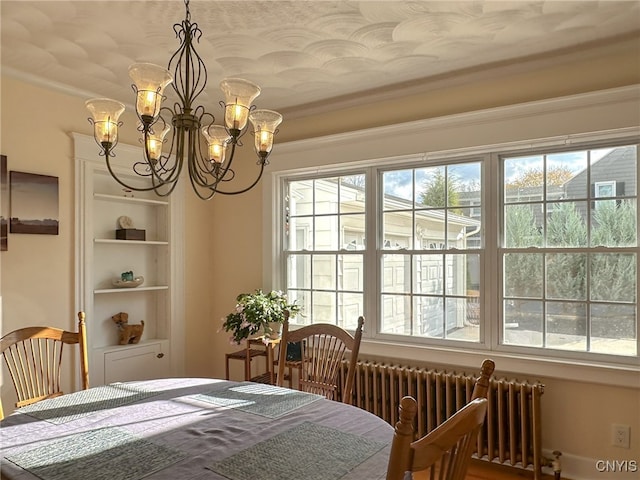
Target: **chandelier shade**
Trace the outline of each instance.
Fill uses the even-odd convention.
[[[251,113],[249,118],[253,126],[255,134],[255,149],[259,156],[268,155],[271,151],[273,144],[273,138],[278,126],[282,121],[282,115],[277,112],[270,110],[256,110]]]
[[[171,74],[168,69],[149,63],[138,63],[130,66],[129,71],[129,75],[133,82],[133,87],[136,92],[136,112],[141,119],[146,118],[151,122],[155,120],[160,112],[164,89],[173,81]]]
[[[213,125],[202,128],[202,132],[208,143],[209,160],[218,163],[223,163],[225,159],[226,149],[231,140],[231,137],[227,131],[226,128],[219,125]]]
[[[137,63],[130,66],[129,71],[135,96],[135,106],[144,157],[131,166],[133,173],[149,180],[148,186],[131,185],[117,175],[111,165],[118,137],[119,119],[125,108],[123,104],[114,100],[100,98],[88,100],[86,106],[92,116],[88,120],[94,125],[94,135],[112,177],[125,188],[135,191],[153,191],[160,196],[169,196],[176,187],[185,163],[191,185],[198,196],[206,200],[216,194],[233,195],[243,193],[258,185],[273,147],[274,138],[283,116],[272,110],[258,110],[253,103],[260,94],[261,88],[251,81],[239,78],[224,78],[219,84],[225,99],[219,103],[222,107],[222,124],[216,124],[214,115],[206,111],[202,105],[196,105],[197,98],[206,89],[207,69],[195,46],[203,34],[196,22],[191,21],[189,0],[185,0],[185,19],[172,27],[181,45],[171,57],[166,68],[150,63]],[[256,173],[241,182],[232,167],[237,147],[243,146],[241,139],[249,129],[253,128],[254,146],[258,160],[255,166]],[[177,100],[172,107],[163,106],[165,91],[170,86]]]
[[[90,112],[93,118],[94,136],[99,145],[105,148],[111,148],[117,144],[118,123],[120,115],[125,111],[125,105],[117,101],[104,98],[97,98],[85,102],[85,106]]]

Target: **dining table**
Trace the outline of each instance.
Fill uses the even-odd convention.
[[[252,382],[238,382],[207,378],[167,378],[102,385],[49,399],[18,409],[0,422],[1,479],[20,480],[229,480],[368,480],[384,479],[394,430],[386,421],[360,408],[289,388]]]

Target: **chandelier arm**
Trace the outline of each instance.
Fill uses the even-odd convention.
[[[114,179],[118,183],[122,186],[130,190],[139,192],[150,191],[154,190],[158,187],[153,186],[149,187],[135,187],[126,183],[117,176],[111,165],[110,158],[114,156],[109,153],[109,150],[105,150],[105,156],[107,168],[109,172]]]
[[[189,132],[189,141],[191,157],[188,162],[188,166],[190,175],[189,176],[192,187],[198,197],[203,200],[208,200],[212,198],[216,192],[207,182],[206,178],[202,176],[198,170],[197,162],[198,158],[196,150],[196,145],[198,142],[197,130],[194,136],[190,134],[195,132]],[[207,193],[202,194],[201,190],[205,190]]]
[[[261,162],[260,165],[260,169],[257,178],[247,187],[243,189],[235,191],[223,191],[216,188],[216,193],[223,195],[236,195],[244,193],[252,189],[260,180],[262,176],[264,171],[265,163]]]
[[[196,147],[198,138],[196,133],[192,135],[193,132],[189,132],[188,139],[188,160],[189,174],[193,187],[197,186],[205,188],[209,187],[208,180],[207,182],[206,174],[210,172],[201,166],[202,160]]]

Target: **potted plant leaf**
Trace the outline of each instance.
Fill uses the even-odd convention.
[[[274,290],[266,293],[259,289],[252,293],[243,293],[238,295],[236,299],[237,303],[234,311],[228,314],[223,320],[222,330],[233,333],[229,340],[233,343],[238,344],[250,337],[260,334],[268,338],[277,338],[283,321],[285,309],[289,311],[289,318],[294,318],[302,308],[294,302],[290,303],[283,292]]]

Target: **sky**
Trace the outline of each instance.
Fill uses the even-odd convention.
[[[413,193],[412,184],[412,169],[389,171],[384,173],[384,192],[410,201]],[[587,150],[573,151],[547,155],[547,169],[558,167],[565,167],[576,174],[587,167]],[[542,169],[544,155],[535,155],[533,156],[516,156],[505,159],[505,177],[507,182],[519,177],[527,171],[533,169]],[[480,184],[480,162],[474,162],[466,164],[449,165],[449,175],[453,175],[460,184],[467,185]],[[427,175],[435,171],[437,167],[416,169],[416,184],[418,188],[426,182]],[[613,149],[591,150],[591,161],[595,162],[611,151]]]

